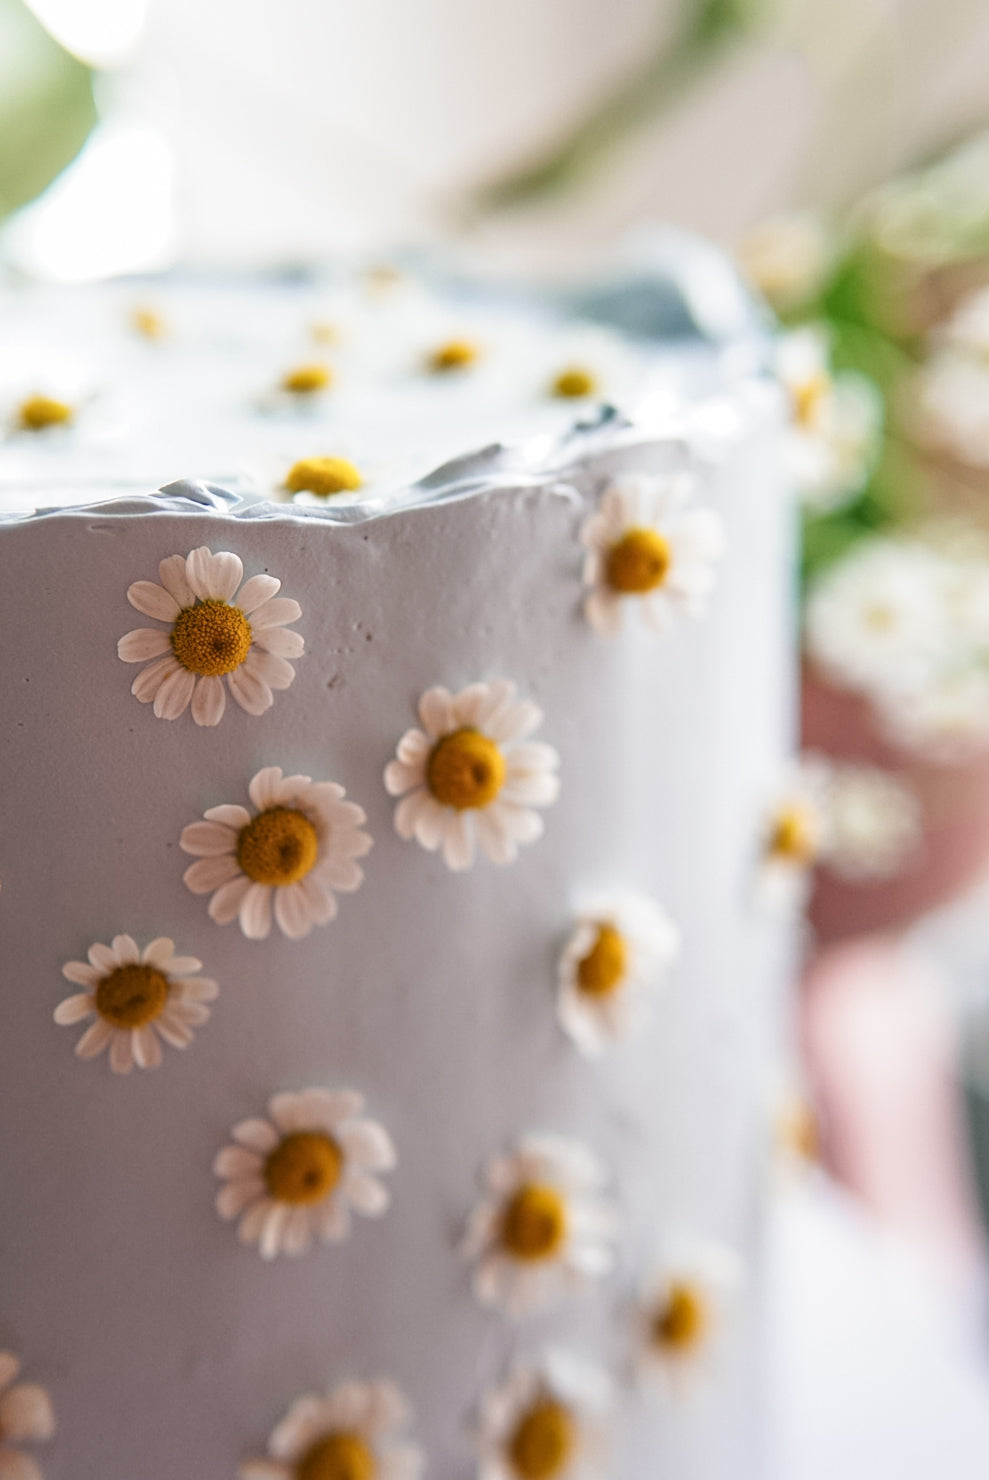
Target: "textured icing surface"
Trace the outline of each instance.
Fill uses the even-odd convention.
[[[759,1443],[756,1343],[764,1065],[776,1032],[786,933],[752,901],[762,807],[790,737],[788,540],[777,466],[773,403],[744,383],[659,418],[663,436],[609,422],[574,439],[475,457],[428,488],[340,513],[238,504],[231,515],[180,497],[109,504],[11,521],[0,528],[4,622],[0,895],[0,1185],[9,1190],[0,1224],[0,1337],[53,1395],[59,1431],[40,1457],[47,1480],[181,1480],[235,1475],[299,1393],[387,1375],[411,1398],[430,1475],[449,1480],[474,1473],[469,1424],[512,1360],[558,1344],[610,1370],[619,1385],[617,1474],[713,1480],[757,1466]],[[560,752],[561,799],[545,811],[546,834],[503,869],[482,858],[465,874],[397,835],[383,773],[424,689],[508,677],[544,711],[538,737]],[[135,671],[117,658],[117,640],[139,623],[125,593],[132,581],[156,580],[159,560],[203,546],[237,553],[248,577],[271,571],[302,608],[296,678],[262,716],[229,705],[217,729],[158,719],[129,693]],[[182,829],[218,803],[247,803],[247,782],[265,765],[340,783],[365,810],[373,844],[359,891],[339,896],[339,917],[302,939],[248,940],[183,885]],[[271,1095],[317,1085],[358,1090],[396,1148],[386,1213],[356,1220],[346,1242],[265,1264],[215,1212],[213,1159],[240,1120],[264,1114]],[[621,1217],[618,1267],[585,1294],[518,1322],[476,1303],[459,1245],[489,1157],[539,1129],[582,1140],[604,1164]],[[727,549],[707,614],[657,639],[634,620],[615,640],[597,634],[582,615],[580,528],[615,472],[692,469],[700,503],[723,517]],[[52,1014],[67,992],[61,966],[124,931],[142,943],[166,935],[220,987],[208,1021],[154,1073],[111,1074],[105,1056],[83,1063]],[[690,1405],[658,1405],[631,1384],[631,1307],[660,1245],[681,1229],[729,1244],[747,1264],[741,1318],[719,1378]],[[643,1033],[595,1060],[583,1059],[556,1019],[556,962],[585,900],[615,890],[655,897],[677,924],[683,944]],[[173,469],[216,477],[223,466],[211,452],[202,465]]]

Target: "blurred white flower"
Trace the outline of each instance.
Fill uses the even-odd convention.
[[[916,793],[901,779],[887,771],[868,765],[833,763],[826,796],[828,820],[827,844],[821,861],[833,872],[849,881],[881,880],[897,876],[917,849],[921,833],[921,807]]]
[[[896,743],[941,763],[953,764],[966,762],[989,744],[989,668],[974,666],[958,666],[935,675],[923,685],[881,696],[879,713],[887,733]]]
[[[661,1255],[641,1295],[637,1311],[637,1367],[643,1383],[660,1390],[669,1397],[681,1398],[716,1369],[743,1281],[743,1265],[732,1249],[710,1241],[682,1240],[671,1244]]]
[[[935,552],[919,543],[876,537],[855,546],[850,554],[824,571],[810,589],[805,612],[805,645],[808,655],[825,677],[840,686],[861,690],[873,698],[914,688],[934,673],[941,664],[950,638],[943,593],[943,562]]]
[[[822,221],[812,213],[795,211],[776,216],[759,224],[743,238],[736,255],[746,275],[778,312],[784,313],[809,302],[820,289],[833,257],[833,243]]]
[[[766,907],[783,910],[800,910],[806,902],[811,886],[813,870],[827,847],[829,839],[827,796],[830,779],[830,764],[822,757],[808,754],[796,759],[765,811],[756,876],[756,896]]]
[[[540,1358],[516,1360],[504,1381],[484,1394],[477,1426],[478,1480],[594,1480],[611,1473],[608,1459],[609,1419],[613,1398],[611,1385],[603,1373],[561,1350],[551,1350]]]
[[[804,504],[819,512],[840,507],[864,489],[879,454],[882,425],[882,400],[874,384],[865,377],[849,371],[833,374],[830,368],[827,339],[821,330],[810,326],[785,335],[778,346],[777,373],[792,405],[792,419],[786,442],[788,467],[796,492]]]
[[[982,289],[963,300],[952,317],[937,336],[932,354],[918,374],[916,387],[921,420],[921,434],[929,443],[974,466],[989,467],[989,289]]]

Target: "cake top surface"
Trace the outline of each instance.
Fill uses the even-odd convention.
[[[681,287],[668,276],[563,301],[431,282],[403,270],[377,268],[241,280],[162,279],[74,289],[15,285],[2,293],[5,333],[0,351],[0,519],[118,500],[121,513],[155,489],[178,484],[183,501],[243,514],[355,521],[404,505],[468,492],[510,472],[516,480],[544,476],[572,461],[589,439],[614,438],[637,426],[673,436],[722,438],[732,427],[727,405],[759,366],[761,339],[755,328],[718,339],[686,310]],[[638,339],[611,326],[630,319],[644,332]]]

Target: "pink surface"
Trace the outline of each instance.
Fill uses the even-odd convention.
[[[955,1049],[945,984],[933,965],[903,944],[889,938],[875,937],[829,947],[811,966],[804,983],[803,1005],[806,1054],[822,1116],[827,1157],[838,1179],[859,1196],[888,1225],[917,1242],[966,1261],[976,1259],[980,1247],[973,1193],[970,1185],[958,1087],[954,1071]]]
[[[824,869],[820,872],[811,904],[810,919],[820,941],[828,942],[850,935],[907,924],[931,908],[954,897],[989,864],[989,754],[963,765],[932,764],[892,745],[879,732],[867,702],[849,692],[834,689],[809,672],[804,677],[802,700],[802,742],[805,749],[820,751],[835,758],[875,764],[903,778],[918,795],[923,812],[924,830],[922,849],[897,879],[875,882],[846,882]]]

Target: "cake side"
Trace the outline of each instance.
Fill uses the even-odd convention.
[[[620,1474],[665,1467],[687,1480],[737,1473],[738,1455],[756,1448],[752,1366],[743,1324],[717,1390],[695,1407],[665,1411],[632,1389],[630,1310],[658,1242],[682,1225],[741,1250],[749,1267],[746,1306],[756,1308],[761,1086],[786,948],[777,923],[754,906],[752,884],[763,805],[789,742],[788,542],[769,413],[741,430],[718,461],[699,470],[684,443],[667,439],[599,450],[544,480],[343,526],[295,518],[233,520],[213,513],[78,511],[0,528],[5,613],[4,832],[0,847],[0,910],[9,1022],[0,1042],[2,1180],[19,1191],[0,1228],[5,1283],[0,1338],[47,1361],[61,1429],[45,1460],[48,1480],[233,1474],[298,1393],[350,1377],[392,1376],[415,1405],[417,1437],[439,1477],[470,1473],[469,1421],[514,1354],[560,1343],[612,1370],[619,1383]],[[506,679],[544,713],[538,737],[560,753],[561,797],[545,814],[545,835],[502,870],[483,859],[464,874],[397,834],[383,774],[426,689]],[[238,554],[248,578],[267,571],[300,606],[306,649],[291,687],[259,716],[230,703],[215,729],[158,719],[135,699],[116,642],[138,623],[125,595],[132,581],[156,581],[159,561],[201,547]],[[385,1215],[355,1222],[345,1243],[266,1264],[215,1214],[213,1159],[243,1118],[262,1115],[271,1095],[313,1085],[358,1090],[397,1148]],[[218,804],[246,804],[249,780],[265,765],[344,785],[374,841],[358,891],[340,896],[338,917],[302,939],[247,940],[234,923],[219,927],[183,882],[182,830]],[[486,1160],[534,1129],[575,1137],[601,1158],[620,1217],[618,1267],[585,1295],[519,1321],[477,1305],[459,1245]],[[667,474],[688,469],[726,527],[726,554],[707,614],[658,640],[634,621],[614,640],[594,631],[582,613],[580,532],[606,484],[624,471]],[[72,1036],[53,1024],[65,963],[120,932],[171,939],[220,985],[210,1020],[154,1074],[118,1075],[72,1057]],[[682,950],[649,1022],[635,1039],[588,1063],[560,1027],[555,1003],[557,959],[583,898],[619,888],[655,897],[682,932]]]

